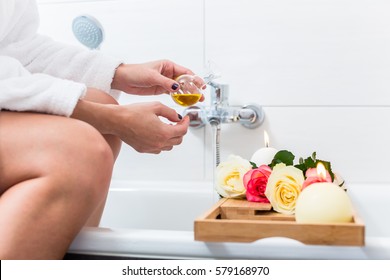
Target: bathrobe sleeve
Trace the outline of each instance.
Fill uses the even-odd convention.
[[[120,92],[111,90],[111,85],[116,69],[122,62],[104,55],[97,51],[93,51],[57,42],[48,37],[37,34],[39,18],[35,0],[0,0],[0,96],[0,108],[21,111],[29,110],[70,116],[78,100],[85,95],[86,87],[93,87],[109,93],[117,99]]]
[[[16,59],[4,56],[0,56],[0,110],[5,109],[13,111],[30,111],[61,115],[69,117],[73,112],[79,99],[84,97],[87,87],[83,84],[57,78],[44,74],[32,74],[25,69]]]

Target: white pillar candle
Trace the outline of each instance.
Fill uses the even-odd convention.
[[[274,157],[274,155],[279,151],[274,148],[269,147],[265,147],[256,151],[252,156],[250,161],[256,164],[258,167],[262,165],[269,165],[272,161]]]
[[[269,146],[269,139],[268,135],[266,131],[264,131],[264,137],[265,147],[261,148],[254,153],[251,158],[250,161],[256,164],[258,167],[262,165],[269,165],[272,161],[275,155],[278,151],[277,149],[270,147]]]

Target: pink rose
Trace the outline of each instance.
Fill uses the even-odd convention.
[[[272,171],[270,167],[266,165],[262,165],[255,169],[249,170],[243,177],[243,182],[246,189],[246,197],[248,201],[257,202],[269,203],[269,201],[265,195],[266,186],[267,186],[268,179]]]
[[[302,190],[306,188],[308,186],[314,183],[323,182],[332,182],[331,176],[330,175],[328,171],[326,169],[326,177],[324,178],[319,175],[317,171],[317,168],[309,168],[306,172],[306,179],[303,184],[302,189]]]

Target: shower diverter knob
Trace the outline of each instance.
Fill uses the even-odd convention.
[[[264,120],[264,114],[263,109],[259,105],[253,104],[249,104],[244,106],[240,110],[238,116],[239,122],[245,127],[252,129],[259,127],[263,122]]]

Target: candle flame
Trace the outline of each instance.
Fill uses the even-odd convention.
[[[265,147],[269,147],[269,137],[266,131],[264,131],[264,139]]]
[[[326,179],[326,169],[324,165],[320,162],[318,162],[317,167],[317,172],[318,176],[322,179]]]

